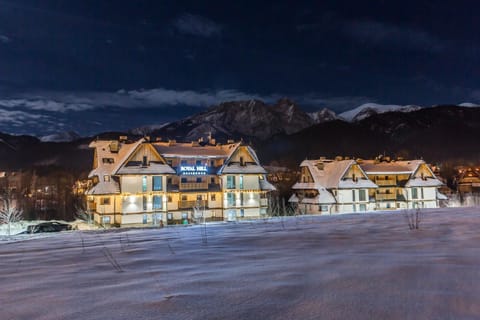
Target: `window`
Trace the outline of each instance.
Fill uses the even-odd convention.
[[[201,166],[202,165],[201,160],[196,160],[196,166]]]
[[[243,217],[245,216],[244,209],[240,209],[240,217],[244,218]]]
[[[366,211],[366,204],[360,204],[360,211]]]
[[[102,223],[105,224],[110,224],[111,220],[110,216],[105,216],[103,217],[102,218]]]
[[[147,197],[145,196],[142,197],[143,211],[146,211],[147,209]]]
[[[142,166],[144,167],[148,166],[148,161],[147,156],[143,156],[142,161]]]
[[[216,195],[215,194],[211,194],[210,199],[210,201],[216,201]]]
[[[243,206],[244,204],[244,193],[240,193],[240,205]]]
[[[213,177],[210,178],[210,183],[213,184],[215,183],[215,178]]]
[[[418,199],[418,189],[416,188],[412,188],[412,199]]]
[[[185,177],[181,178],[181,183],[187,183],[187,178],[183,178]]]
[[[182,195],[181,198],[182,201],[187,201],[187,195]]]
[[[142,192],[147,192],[147,176],[142,176]]]
[[[352,201],[355,202],[356,200],[356,195],[355,190],[352,190]]]
[[[235,176],[227,176],[227,189],[235,189]]]
[[[213,167],[214,167],[214,162],[212,159],[210,162],[210,166]]]
[[[114,159],[112,158],[102,158],[102,162],[105,163],[112,164],[114,163]]]
[[[240,159],[240,166],[245,166],[244,158],[241,156]]]
[[[366,190],[359,190],[359,201],[366,201]]]
[[[321,212],[328,212],[328,205],[320,205],[319,208]]]
[[[172,198],[173,197],[169,196],[168,195],[167,200],[170,204],[172,202]]]
[[[198,177],[196,179],[196,183],[201,183],[202,182],[202,178]]]
[[[172,220],[173,218],[173,217],[172,213],[167,213],[167,220]]]
[[[240,176],[239,179],[239,187],[240,189],[244,189],[244,181],[243,176]]]
[[[235,194],[233,193],[227,193],[227,205],[230,206],[234,206],[235,204]]]
[[[110,197],[102,197],[100,200],[100,204],[103,205],[110,205]]]
[[[181,160],[181,164],[182,166],[187,165],[187,160]]]
[[[167,178],[167,184],[172,184],[172,178]]]
[[[267,209],[265,208],[261,208],[260,211],[261,216],[262,215],[266,215],[267,213]]]
[[[421,192],[421,199],[424,199],[424,189],[422,188],[420,188]]]
[[[148,220],[148,215],[147,214],[143,214],[143,224],[146,224]]]
[[[182,213],[182,219],[185,219],[183,220],[188,219],[188,213],[184,213],[186,212]]]
[[[153,176],[152,179],[152,190],[155,191],[161,191],[162,189],[162,177],[160,176]]]
[[[153,210],[157,210],[162,209],[162,196],[155,195],[154,197],[153,195],[153,200],[152,207],[153,205]]]
[[[110,176],[108,175],[104,175],[104,181],[106,182],[110,182]]]

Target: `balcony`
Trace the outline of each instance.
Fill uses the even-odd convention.
[[[393,194],[376,194],[376,199],[377,201],[392,200],[396,200],[397,196],[395,193],[391,193]]]
[[[208,188],[208,182],[202,182],[198,183],[194,182],[188,182],[186,183],[180,183],[179,185],[179,189],[182,190],[207,190]]]
[[[208,201],[206,200],[193,200],[191,201],[179,201],[178,204],[178,208],[181,209],[190,209],[196,206],[202,207],[208,207]]]
[[[376,180],[375,183],[379,186],[396,186],[396,180],[394,179],[386,179],[388,180],[383,179],[381,180]]]

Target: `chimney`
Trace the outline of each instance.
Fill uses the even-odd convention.
[[[169,146],[175,146],[176,144],[176,140],[169,140],[168,145]]]
[[[161,137],[156,137],[155,141],[159,142],[163,140],[162,139]]]
[[[118,153],[119,149],[119,142],[117,141],[112,141],[109,145],[109,149],[111,153]]]
[[[228,139],[227,142],[227,144],[233,144],[234,142],[234,140],[232,139]]]
[[[119,142],[124,142],[128,140],[128,136],[124,135],[120,136],[119,137]]]

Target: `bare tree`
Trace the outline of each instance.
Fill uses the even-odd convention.
[[[23,218],[23,210],[17,208],[16,200],[13,197],[11,193],[8,192],[1,194],[0,199],[3,205],[0,209],[0,223],[7,224],[7,233],[9,237],[11,234],[11,224],[17,222],[21,221]]]

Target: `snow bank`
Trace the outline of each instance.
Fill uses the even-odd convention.
[[[403,212],[316,217],[281,218],[245,223],[138,230],[118,230],[61,233],[34,240],[0,244],[0,268],[2,272],[0,296],[1,319],[341,319],[472,319],[480,317],[478,298],[480,294],[480,250],[479,246],[480,208],[424,210],[420,230],[409,231]]]

